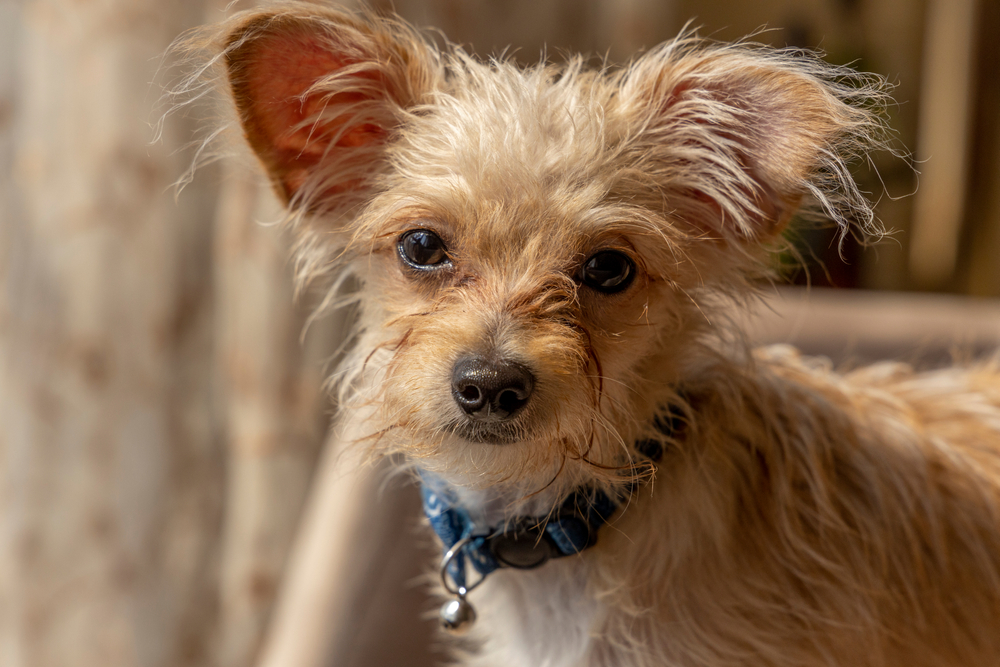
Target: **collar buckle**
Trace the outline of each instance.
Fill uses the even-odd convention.
[[[488,538],[487,543],[492,554],[501,565],[517,569],[532,569],[542,565],[552,558],[561,555],[557,546],[548,535],[544,527],[536,521],[527,520],[519,522],[513,526]]]

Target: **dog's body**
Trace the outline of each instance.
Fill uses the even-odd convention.
[[[845,166],[881,143],[882,81],[826,66],[815,59],[747,46],[705,45],[689,38],[655,49],[621,71],[587,72],[577,59],[561,68],[519,69],[507,62],[481,64],[454,48],[442,53],[398,21],[348,16],[315,5],[295,4],[240,15],[215,32],[218,57],[247,138],[292,213],[302,277],[351,274],[360,279],[360,328],[340,377],[343,439],[376,452],[403,453],[411,464],[448,486],[454,502],[479,525],[502,529],[516,517],[546,518],[578,489],[600,490],[619,506],[591,548],[532,570],[498,569],[468,595],[481,616],[465,648],[467,664],[488,666],[1000,665],[1000,376],[995,365],[919,376],[898,365],[879,365],[842,376],[782,348],[751,353],[728,315],[751,296],[782,229],[805,197],[839,223],[871,228],[869,210]],[[636,444],[644,441],[663,453],[651,460]],[[684,426],[677,431],[660,427],[670,413]]]
[[[977,375],[955,370],[920,376],[897,364],[877,365],[841,378],[781,347],[759,353],[751,366],[723,364],[711,370],[726,386],[707,384],[694,390],[700,402],[697,433],[688,432],[683,448],[661,461],[653,489],[639,493],[621,517],[582,558],[553,561],[535,572],[503,571],[485,581],[476,600],[485,620],[476,631],[487,649],[472,665],[992,665],[1000,654],[996,570],[1000,543],[996,516],[998,461],[996,451],[979,447],[996,427],[997,382],[994,370]],[[953,447],[958,432],[971,438],[965,446]],[[992,427],[979,420],[992,413]]]

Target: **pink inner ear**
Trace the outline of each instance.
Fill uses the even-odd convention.
[[[304,122],[319,115],[326,107],[349,104],[374,98],[358,92],[329,93],[325,92],[306,93],[317,81],[357,61],[331,50],[331,40],[308,32],[300,26],[291,25],[254,39],[231,56],[231,63],[238,66],[239,78],[233,77],[237,104],[242,113],[247,138],[274,178],[286,201],[292,198],[320,162],[336,147],[355,147],[383,140],[386,130],[372,123],[360,123],[353,127],[344,127],[352,118],[346,115],[303,126]],[[340,183],[320,195],[333,194],[351,187],[349,183]],[[374,81],[382,80],[377,72],[361,72],[356,75]]]

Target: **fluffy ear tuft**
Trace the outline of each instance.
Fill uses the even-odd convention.
[[[372,17],[361,19],[311,5],[299,4],[278,12],[261,12],[248,14],[228,36],[224,55],[233,95],[248,142],[264,164],[279,196],[291,207],[317,213],[344,210],[366,199],[384,161],[385,146],[407,111],[434,87],[438,70],[436,53],[410,28],[391,20]]]
[[[847,165],[875,148],[884,148],[887,140],[881,113],[889,99],[889,85],[881,78],[831,66],[811,55],[771,50],[745,44],[708,46],[694,38],[682,38],[638,59],[623,76],[622,96],[641,128],[634,149],[644,175],[658,185],[673,216],[692,226],[696,232],[731,238],[766,240],[779,235],[807,195],[846,231],[852,221],[868,232],[877,232],[870,205],[854,184]]]

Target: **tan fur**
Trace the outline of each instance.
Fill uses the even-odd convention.
[[[622,493],[636,477],[645,481],[593,549],[532,572],[499,571],[471,596],[483,611],[467,660],[469,665],[1000,665],[1000,375],[995,364],[919,375],[901,365],[883,364],[840,375],[783,347],[751,353],[728,316],[751,299],[784,227],[799,206],[871,233],[878,229],[847,168],[886,141],[879,113],[888,98],[882,79],[832,67],[809,55],[703,42],[689,35],[657,48],[620,70],[588,71],[581,60],[523,70],[506,61],[481,63],[453,46],[440,52],[412,29],[392,19],[345,15],[320,5],[294,3],[246,13],[188,39],[182,48],[210,56],[177,91],[198,93],[217,80],[232,95],[242,130],[289,207],[302,280],[354,275],[364,287],[346,297],[331,286],[327,305],[356,300],[362,312],[354,346],[338,375],[344,436],[379,454],[399,453],[506,515],[544,515],[582,483]],[[511,441],[498,446],[461,437],[462,413],[451,396],[452,368],[466,354],[487,354],[525,364],[538,380],[529,404],[505,432]],[[619,250],[636,262],[637,279],[620,294],[602,294],[576,280],[581,262],[604,248]],[[414,228],[435,231],[448,247],[448,269],[422,273],[405,267],[396,248],[402,234]],[[688,428],[676,438],[663,436],[651,423],[670,404],[683,410]],[[662,439],[667,454],[654,469],[633,447],[642,438]]]

